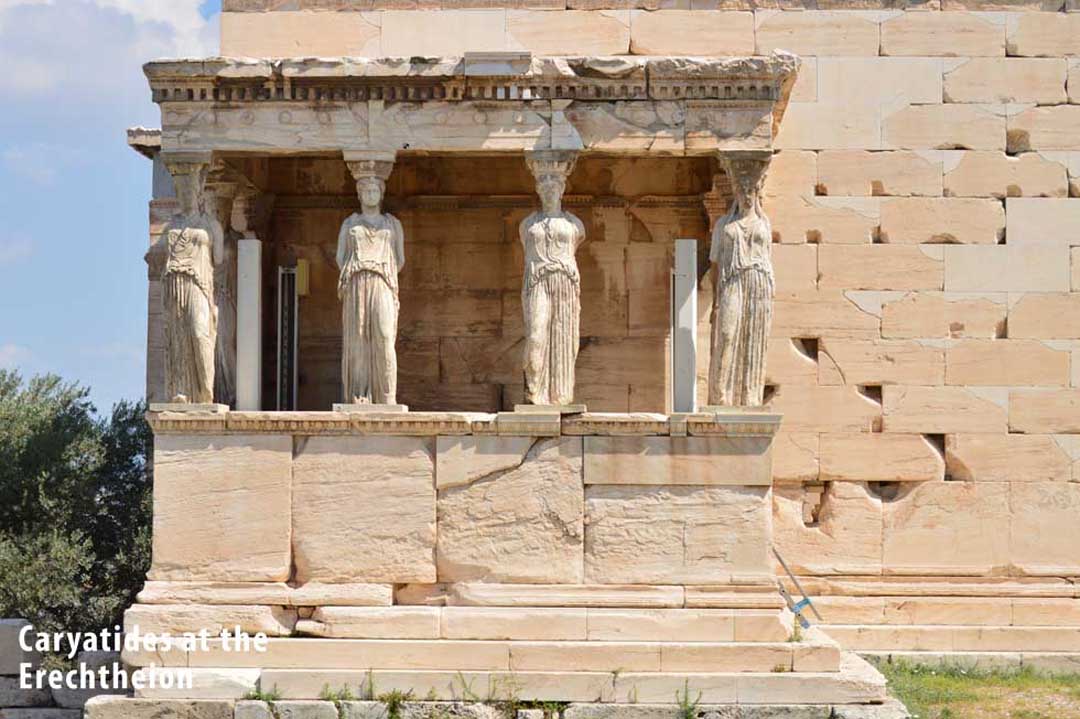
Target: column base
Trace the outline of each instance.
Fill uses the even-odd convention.
[[[201,403],[172,402],[168,403],[151,403],[149,406],[149,412],[178,412],[204,414],[224,414],[229,412],[231,408],[227,405],[212,403]]]
[[[553,404],[517,404],[514,408],[514,413],[533,414],[553,414],[564,415],[583,414],[587,412],[587,406],[583,404],[555,405]]]

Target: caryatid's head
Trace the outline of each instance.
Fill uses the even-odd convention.
[[[377,176],[365,176],[358,179],[356,184],[358,196],[362,207],[365,212],[379,212],[381,208],[381,204],[385,193],[385,182]]]
[[[175,163],[168,166],[173,179],[177,198],[181,212],[185,214],[193,214],[203,211],[202,203],[206,177],[205,166],[195,163]]]
[[[542,207],[545,213],[553,214],[561,212],[561,203],[566,185],[565,177],[560,174],[552,173],[542,175],[537,178],[536,186],[537,192],[540,198]]]
[[[730,180],[735,199],[740,208],[747,210],[760,207],[760,198],[770,158],[766,156],[750,156],[744,157],[736,156],[725,160],[725,167]]]

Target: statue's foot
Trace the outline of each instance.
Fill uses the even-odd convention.
[[[352,404],[371,404],[370,399],[366,397],[362,397],[354,396]]]
[[[189,403],[189,399],[186,395],[182,394],[176,394],[172,399],[172,403],[179,404],[185,404]]]

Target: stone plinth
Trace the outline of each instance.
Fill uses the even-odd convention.
[[[142,699],[239,699],[256,686],[304,701],[344,687],[361,698],[366,677],[387,688],[450,701],[468,695],[459,678],[484,684],[481,695],[496,696],[501,685],[512,681],[522,699],[634,703],[640,691],[652,696],[696,682],[722,702],[757,704],[772,691],[789,692],[791,701],[816,701],[811,676],[840,694],[855,686],[854,703],[880,698],[880,680],[844,664],[839,647],[823,634],[797,636],[778,592],[769,554],[772,538],[771,447],[781,417],[764,413],[706,412],[690,415],[517,412],[512,413],[180,412],[171,409],[148,415],[156,434],[155,554],[151,580],[124,620],[127,632],[241,629],[270,636],[265,652],[228,651],[214,638],[208,649],[179,646],[125,654],[130,666],[191,667],[196,686],[189,690],[146,690]]]

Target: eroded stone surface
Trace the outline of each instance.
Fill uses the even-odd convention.
[[[155,439],[153,563],[148,577],[153,580],[185,580],[277,582],[290,578],[290,486],[292,479],[292,437],[285,435],[176,436],[159,434]]]
[[[361,437],[312,437],[299,440],[294,467],[292,540],[295,554],[296,579],[300,582],[432,582],[435,578],[435,506],[433,440],[422,438],[365,436]]]
[[[805,519],[807,495],[801,484],[779,484],[773,489],[774,544],[795,572],[814,574],[875,574],[881,572],[881,555],[882,501],[870,492],[866,483],[854,482],[829,482],[820,497],[811,508],[809,523]]]
[[[586,488],[587,513],[585,563],[587,581],[601,583],[727,583],[736,575],[761,575],[770,571],[767,553],[769,542],[769,489],[761,487],[654,487],[593,485]]]
[[[582,577],[583,516],[582,463],[583,440],[578,438],[536,440],[519,467],[477,478],[467,485],[440,490],[438,501],[438,573],[440,581],[536,582],[580,582]]]

